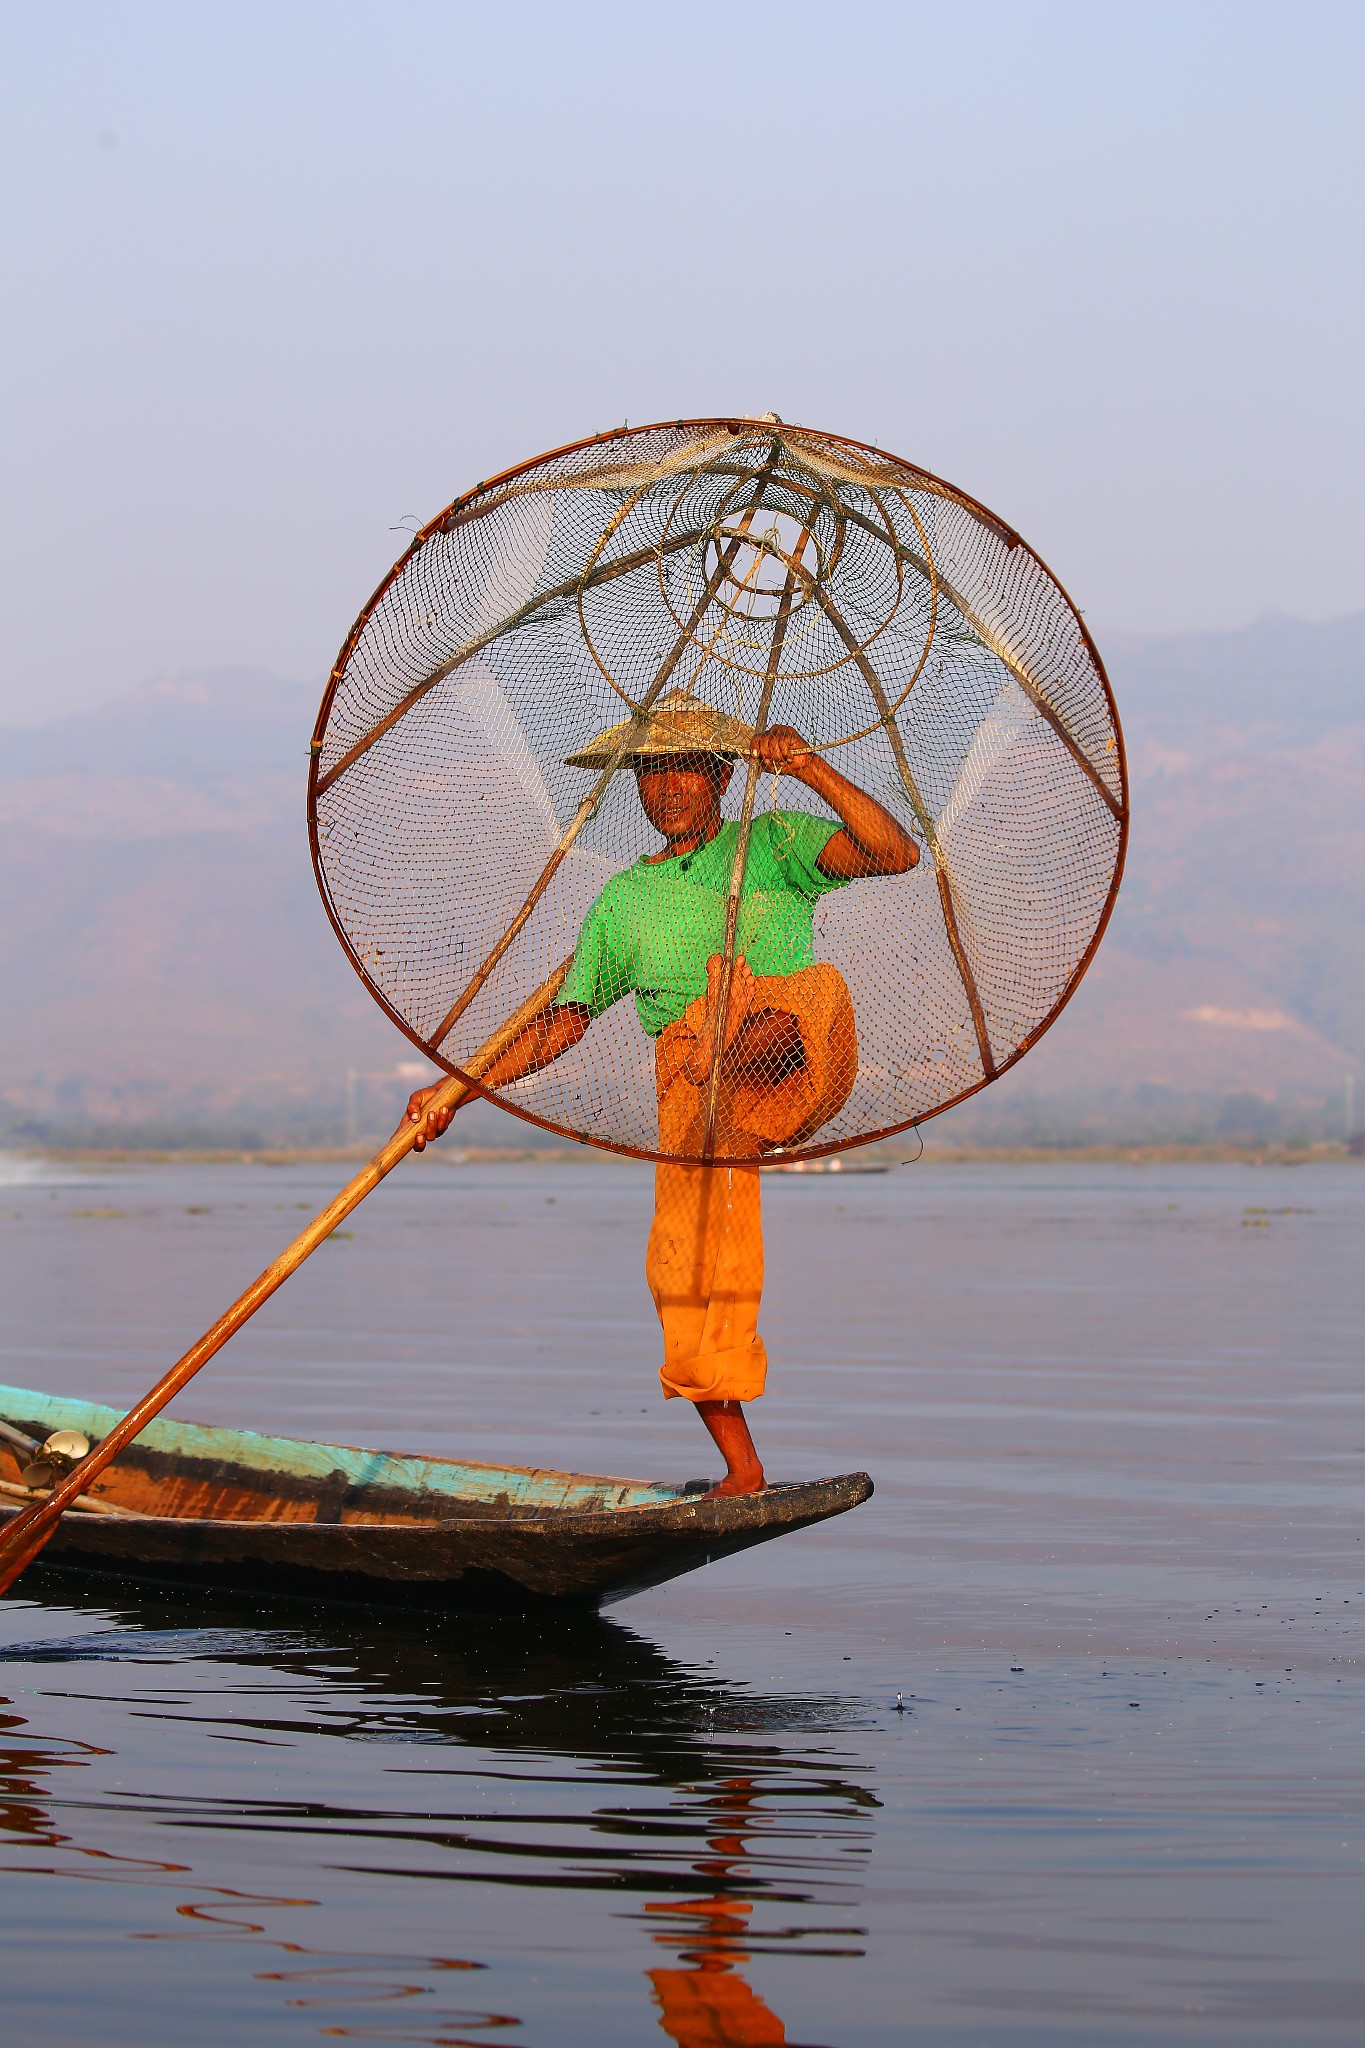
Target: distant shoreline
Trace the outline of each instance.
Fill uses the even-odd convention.
[[[1279,1145],[1244,1146],[1190,1143],[1072,1146],[959,1146],[927,1140],[919,1156],[895,1145],[858,1148],[836,1157],[848,1160],[845,1172],[873,1166],[1008,1164],[1130,1164],[1134,1166],[1233,1163],[1256,1166],[1365,1161],[1362,1143],[1322,1142],[1301,1146]],[[250,1164],[282,1167],[303,1164],[359,1165],[372,1157],[376,1146],[282,1146],[257,1148],[13,1147],[18,1155],[36,1160],[96,1166],[127,1164]],[[555,1166],[586,1157],[608,1166],[624,1156],[585,1146],[548,1145],[536,1147],[470,1147],[432,1150],[433,1161],[451,1169],[480,1164]],[[811,1163],[831,1172],[834,1159]]]

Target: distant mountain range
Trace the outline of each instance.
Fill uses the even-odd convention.
[[[303,785],[315,690],[256,672],[218,671],[151,685],[98,711],[0,735],[0,951],[8,997],[0,1021],[0,1135],[86,1142],[327,1142],[390,1128],[420,1062],[373,1005],[341,954],[316,896],[303,823]],[[1325,625],[1271,617],[1239,631],[1105,644],[1134,770],[1134,826],[1126,881],[1106,942],[1067,1013],[1014,1073],[939,1126],[939,1134],[978,1141],[1341,1134],[1347,1077],[1365,1068],[1365,612]],[[482,1108],[463,1120],[466,1141],[526,1143],[529,1127]]]
[[[1125,883],[1108,933],[1082,988],[1051,1032],[1006,1081],[954,1115],[956,1128],[1002,1137],[1342,1135],[1348,1075],[1365,1074],[1365,612],[1323,626],[1272,616],[1239,631],[1117,645],[1107,656],[1127,739],[1133,787],[1133,825]]]

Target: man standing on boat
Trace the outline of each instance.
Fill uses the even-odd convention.
[[[813,959],[813,912],[820,895],[859,879],[903,873],[916,864],[919,847],[887,810],[831,767],[789,726],[758,734],[679,689],[661,700],[622,766],[633,769],[643,810],[665,844],[610,880],[584,919],[571,968],[553,1003],[522,1031],[482,1079],[494,1091],[545,1067],[580,1042],[594,1018],[629,993],[656,1048],[660,1151],[674,1156],[656,1169],[656,1204],[645,1269],[664,1333],[664,1397],[690,1399],[727,1463],[717,1496],[761,1491],[766,1483],[742,1408],[765,1391],[766,1351],[757,1330],[763,1263],[759,1168],[700,1164],[723,965],[726,911],[739,827],[720,814],[735,759],[754,756],[762,770],[800,780],[836,815],[780,810],[755,817],[748,846],[724,1033],[716,1152],[752,1157],[808,1139],[844,1106],[857,1072],[857,1045],[851,997],[837,970]],[[454,1110],[428,1111],[434,1087],[414,1091],[408,1106],[419,1151],[449,1126]],[[613,758],[623,727],[601,734],[568,765],[599,770]]]

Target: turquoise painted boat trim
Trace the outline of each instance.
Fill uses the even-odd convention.
[[[354,1485],[392,1488],[420,1495],[446,1495],[455,1500],[499,1501],[533,1507],[598,1509],[658,1506],[679,1499],[681,1488],[538,1468],[524,1468],[400,1455],[157,1418],[146,1426],[134,1443],[167,1454],[223,1462],[263,1473],[280,1472],[324,1482],[340,1469]],[[122,1416],[122,1412],[102,1405],[0,1385],[0,1418],[41,1424],[45,1430],[76,1429],[94,1440],[102,1439]]]

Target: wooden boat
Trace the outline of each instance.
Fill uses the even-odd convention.
[[[43,1555],[43,1563],[143,1580],[440,1610],[513,1611],[554,1601],[592,1607],[625,1597],[725,1556],[846,1511],[870,1497],[874,1487],[865,1473],[770,1486],[763,1494],[716,1500],[702,1498],[708,1482],[654,1482],[391,1453],[204,1426],[160,1417],[93,1483],[89,1507],[68,1510]],[[42,1444],[56,1431],[78,1431],[94,1444],[115,1424],[119,1411],[82,1401],[0,1386],[0,1414],[11,1432],[0,1440],[0,1526],[22,1506],[20,1473],[30,1461],[12,1433]]]

